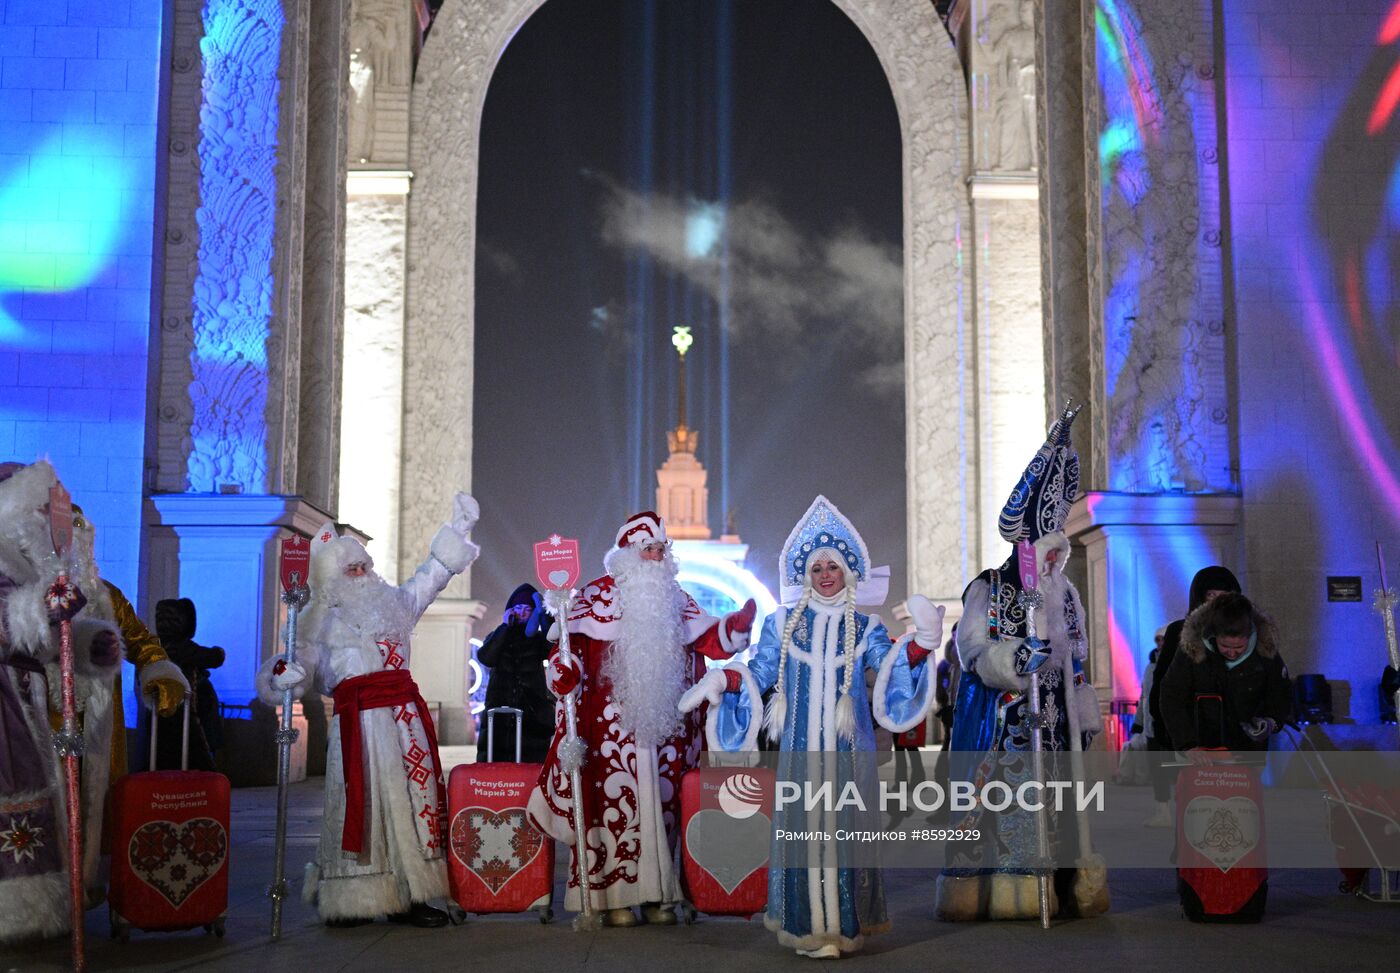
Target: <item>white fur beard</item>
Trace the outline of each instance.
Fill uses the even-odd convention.
[[[371,573],[358,577],[340,576],[326,580],[315,593],[307,612],[305,633],[310,637],[319,621],[332,611],[342,621],[360,634],[376,638],[385,637],[407,642],[412,630],[412,621],[405,593],[375,574]]]
[[[616,574],[620,595],[619,635],[604,662],[604,674],[612,685],[612,698],[620,712],[623,729],[634,734],[639,747],[659,745],[682,729],[683,721],[676,704],[689,685],[684,635],[681,622],[682,607],[680,590],[675,581],[677,566],[669,556],[662,562],[648,562],[635,557]]]

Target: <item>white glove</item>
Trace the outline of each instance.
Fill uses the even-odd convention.
[[[681,697],[677,705],[678,711],[683,714],[688,713],[697,708],[704,702],[718,706],[727,688],[728,680],[723,670],[711,669],[687,691]]]
[[[290,689],[294,691],[302,686],[307,681],[307,674],[305,669],[301,664],[293,662],[285,664],[280,673],[275,666],[270,681],[273,688],[280,692],[284,692]]]
[[[940,646],[944,618],[946,611],[945,606],[934,606],[929,599],[922,595],[916,594],[909,597],[906,602],[906,607],[915,626],[915,640],[924,649],[935,650]]]
[[[459,535],[464,536],[470,533],[479,518],[479,506],[473,497],[463,491],[459,491],[455,494],[453,515],[451,521],[451,526]]]

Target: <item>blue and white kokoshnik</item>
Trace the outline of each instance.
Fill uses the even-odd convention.
[[[844,515],[822,495],[818,495],[788,536],[780,556],[781,603],[789,607],[795,605],[802,595],[809,557],[815,552],[823,549],[834,551],[845,560],[845,565],[856,581],[856,600],[859,605],[881,605],[888,594],[889,566],[871,567],[869,553],[861,535]]]

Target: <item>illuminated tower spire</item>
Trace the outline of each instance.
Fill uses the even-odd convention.
[[[656,510],[665,519],[669,536],[675,539],[709,540],[707,472],[695,456],[698,445],[698,431],[688,429],[686,407],[686,368],[685,357],[694,340],[690,327],[678,326],[673,329],[672,342],[679,356],[678,379],[678,420],[676,428],[668,432],[669,457],[657,473],[657,493]]]

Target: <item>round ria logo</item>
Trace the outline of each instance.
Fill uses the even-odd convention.
[[[750,817],[761,808],[763,799],[762,786],[755,776],[745,773],[739,773],[729,776],[718,789],[717,800],[721,809],[732,818],[741,820]]]

